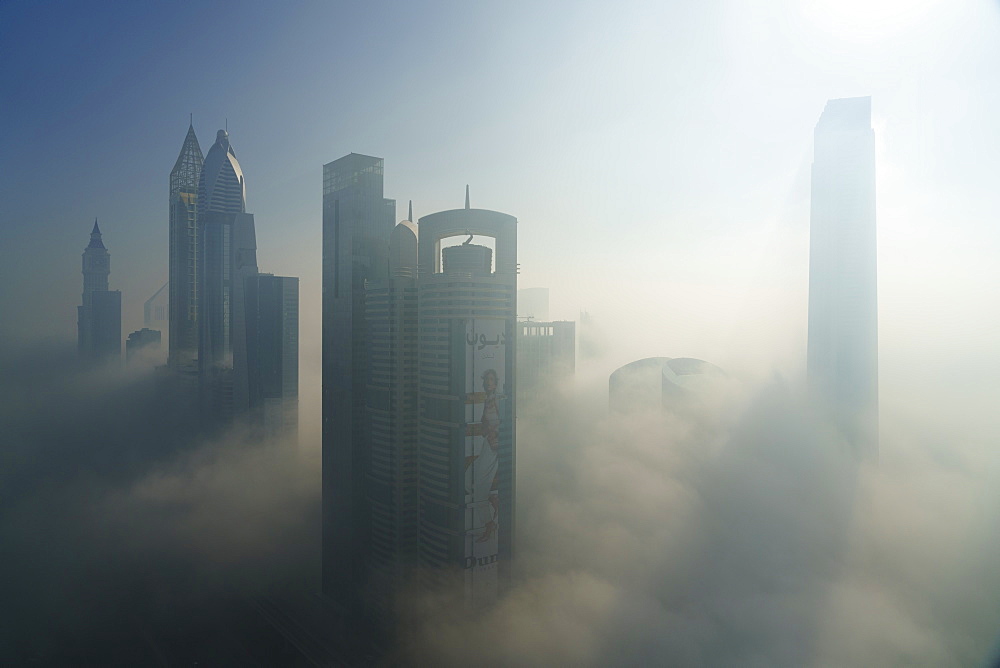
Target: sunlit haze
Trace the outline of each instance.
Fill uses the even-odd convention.
[[[378,647],[379,661],[415,665],[987,665],[1000,641],[1000,416],[1000,73],[1000,3],[995,0],[842,0],[429,3],[48,3],[0,2],[1,233],[0,294],[0,517],[0,555],[7,542],[27,575],[12,597],[24,606],[22,640],[0,631],[0,655],[54,666],[77,650],[100,659],[137,598],[148,597],[135,638],[169,626],[173,609],[210,609],[165,591],[197,577],[255,602],[283,587],[318,590],[323,416],[323,166],[352,152],[384,159],[384,197],[395,200],[395,222],[453,209],[485,209],[516,216],[517,288],[549,288],[550,321],[576,321],[576,375],[517,415],[517,549],[510,592],[474,622],[407,589],[398,606],[405,629]],[[205,155],[224,128],[244,176],[260,272],[298,278],[298,435],[283,446],[260,445],[238,427],[208,433],[176,428],[186,413],[150,408],[167,343],[143,369],[95,370],[76,360],[83,254],[96,219],[111,259],[110,290],[121,290],[121,338],[145,326],[143,304],[168,281],[169,177],[191,122]],[[836,431],[806,396],[814,133],[828,100],[871,96],[877,242],[878,457],[858,464],[845,455]],[[654,357],[704,359],[725,375],[689,414],[622,416],[608,410],[609,375],[630,362]],[[81,623],[96,600],[85,567],[48,556],[79,549],[113,595],[91,625]],[[243,666],[222,644],[195,658]],[[49,631],[42,623],[62,588],[72,591]],[[477,231],[496,263],[504,250]]]

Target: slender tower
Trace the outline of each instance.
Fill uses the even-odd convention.
[[[192,366],[198,349],[197,313],[198,309],[198,284],[197,279],[198,261],[197,199],[198,185],[203,163],[203,156],[192,125],[190,125],[176,162],[170,174],[169,213],[169,276],[168,280],[169,340],[168,364],[176,369]]]
[[[360,619],[369,565],[368,553],[368,509],[365,499],[369,430],[366,409],[368,374],[369,332],[365,316],[365,282],[388,279],[389,238],[395,221],[395,201],[383,197],[383,159],[352,153],[323,166],[323,304],[322,401],[323,423],[322,446],[322,586],[324,594],[351,620]]]
[[[226,130],[219,130],[215,142],[206,155],[199,181],[197,201],[198,247],[198,359],[203,415],[209,422],[228,422],[234,414],[248,411],[249,399],[245,317],[245,278],[258,274],[253,214],[245,213],[245,186],[243,174]]]
[[[83,285],[82,304],[78,308],[78,347],[81,357],[93,360],[121,362],[121,291],[109,291],[110,255],[103,242],[96,217],[89,243],[82,256]]]
[[[405,589],[407,575],[416,567],[418,515],[417,484],[417,278],[418,232],[416,224],[408,219],[397,224],[391,233],[389,247],[389,278],[365,282],[365,315],[370,334],[370,344],[366,406],[371,433],[367,464],[366,502],[370,513],[368,528],[370,544],[368,559],[371,571],[368,600],[373,617],[383,631],[390,628],[396,595]]]
[[[871,98],[860,97],[829,100],[816,127],[811,202],[809,309],[807,375],[813,390],[828,407],[835,422],[860,457],[878,458],[877,295],[874,134],[871,125]]]

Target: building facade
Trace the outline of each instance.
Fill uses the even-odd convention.
[[[89,360],[121,364],[121,292],[109,290],[109,277],[111,269],[110,254],[104,245],[96,218],[89,243],[82,256],[83,289],[82,303],[78,308],[78,350],[81,357]]]
[[[517,388],[520,405],[524,407],[543,401],[546,394],[557,391],[559,385],[571,379],[575,373],[576,347],[576,324],[571,321],[557,321],[549,322],[529,320],[522,320],[517,323]],[[520,290],[518,296],[519,302],[524,291]]]
[[[399,223],[390,235],[389,278],[366,282],[365,316],[369,333],[369,362],[366,400],[370,445],[367,455],[367,480],[366,501],[368,517],[370,583],[368,597],[372,615],[384,630],[390,624],[396,594],[404,588],[417,562],[418,493],[417,442],[418,406],[417,377],[417,294],[418,234],[416,225],[408,220]]]
[[[193,366],[198,350],[197,308],[198,304],[198,253],[199,239],[197,221],[197,199],[199,182],[204,159],[192,125],[190,125],[179,155],[170,174],[169,209],[169,235],[168,288],[167,302],[169,311],[168,340],[168,364],[175,369]],[[150,325],[150,313],[146,313],[146,325]]]
[[[299,278],[259,274],[245,278],[248,385],[249,397],[248,405],[251,421],[268,438],[280,437],[295,438],[298,422],[298,382]]]
[[[249,409],[248,369],[247,364],[244,287],[247,278],[257,274],[255,227],[253,215],[245,212],[245,185],[242,171],[225,130],[219,130],[215,144],[209,150],[200,175],[197,200],[198,251],[198,299],[197,303],[199,392],[203,418],[207,424],[226,424],[236,415]]]
[[[490,604],[509,581],[511,561],[514,553],[515,462],[516,256],[516,218],[503,213],[469,208],[467,197],[466,208],[428,215],[419,220],[418,339],[418,390],[420,399],[418,421],[419,513],[418,560],[426,587],[439,586],[438,578],[460,574],[467,608],[475,609]],[[461,245],[442,248],[442,239],[469,234],[469,239]],[[494,239],[495,264],[491,247],[471,243],[476,234]]]
[[[807,373],[810,385],[828,408],[841,431],[860,456],[878,457],[878,381],[877,288],[874,133],[871,124],[871,98],[862,97],[829,100],[815,129],[815,146],[812,173]]]
[[[395,222],[395,201],[383,197],[383,162],[381,158],[352,153],[323,166],[323,198],[322,415],[322,591],[347,619],[361,615],[369,567],[369,513],[366,500],[367,457],[370,451],[366,396],[369,377],[368,352],[369,331],[365,315],[365,282],[388,279],[389,238]]]

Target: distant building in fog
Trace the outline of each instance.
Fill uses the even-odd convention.
[[[588,311],[581,311],[580,315],[578,332],[579,346],[579,354],[581,359],[594,359],[603,356],[607,349],[607,336],[594,317]]]
[[[621,413],[655,410],[671,410],[681,407],[686,397],[695,397],[709,388],[711,381],[725,376],[724,372],[713,364],[693,358],[677,358],[653,357],[635,361],[621,367],[612,373],[609,379],[609,406],[613,411]]]
[[[549,321],[549,289],[544,287],[537,288],[526,288],[517,290],[517,312],[518,318],[545,321]]]
[[[144,316],[144,326],[151,329],[158,329],[168,324],[169,314],[169,307],[168,292],[169,282],[154,293],[144,304],[143,314]]]
[[[826,402],[843,433],[860,455],[878,456],[878,358],[874,132],[871,126],[871,98],[861,97],[829,100],[816,127],[812,176],[807,376],[811,387]]]
[[[572,378],[575,370],[576,323],[569,321],[559,321],[549,322],[529,320],[517,322],[517,386],[519,407],[527,407],[544,396],[548,392],[555,390],[560,383]]]
[[[84,280],[82,298],[82,303],[78,308],[78,351],[81,356],[91,360],[114,361],[120,364],[121,358],[121,292],[109,290],[110,255],[103,243],[101,233],[96,218],[90,241],[83,254],[82,269]]]
[[[146,360],[153,366],[157,360],[153,359],[153,355],[159,350],[161,343],[161,332],[157,330],[152,330],[147,328],[143,328],[131,333],[126,340],[126,365],[131,367],[136,364],[140,356]]]
[[[259,274],[245,278],[246,325],[249,410],[252,423],[262,428],[267,436],[294,435],[298,422],[298,363],[299,278],[281,277],[268,274]]]

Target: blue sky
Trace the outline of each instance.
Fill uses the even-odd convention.
[[[1000,125],[1000,13],[996,2],[778,0],[769,3],[628,1],[613,3],[235,3],[3,3],[0,7],[0,84],[2,225],[7,241],[2,265],[4,332],[72,341],[80,289],[79,261],[93,218],[98,215],[113,262],[112,286],[124,290],[124,331],[141,327],[141,303],[166,280],[167,180],[192,115],[204,151],[225,122],[247,179],[248,209],[256,214],[261,270],[303,277],[303,354],[317,341],[321,165],[353,150],[386,158],[386,195],[399,201],[398,218],[412,197],[416,216],[461,205],[465,183],[471,184],[473,205],[517,215],[522,286],[550,286],[553,316],[570,319],[585,308],[621,335],[617,364],[642,355],[691,355],[733,366],[796,372],[804,350],[806,253],[812,129],[827,98],[872,94],[879,149],[880,301],[884,364],[891,364],[894,340],[907,349],[898,366],[927,347],[944,349],[959,335],[948,322],[972,323],[984,335],[964,344],[984,352],[999,322],[982,308],[983,286],[1000,282],[992,261],[1000,247],[996,185],[999,169]],[[928,325],[927,309],[942,315]]]

